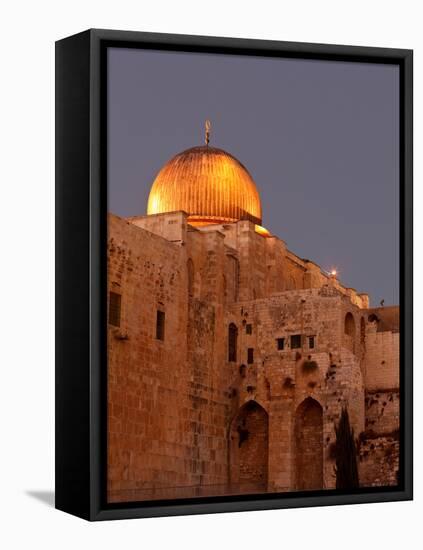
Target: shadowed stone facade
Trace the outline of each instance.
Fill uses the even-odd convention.
[[[342,286],[336,277],[327,275],[314,262],[295,256],[282,240],[263,231],[250,220],[193,227],[184,211],[179,211],[125,219],[109,214],[108,261],[109,309],[108,342],[108,497],[111,502],[243,493],[328,489],[335,487],[333,448],[336,424],[343,406],[347,407],[358,446],[360,485],[365,486],[396,484],[399,461],[399,316],[398,307],[369,308],[368,296]]]

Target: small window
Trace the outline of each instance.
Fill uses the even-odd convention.
[[[285,346],[285,338],[279,338],[276,340],[277,344],[277,349],[280,350],[284,350]]]
[[[157,309],[156,326],[156,339],[161,340],[163,341],[165,337],[165,312],[158,310]]]
[[[301,335],[291,335],[290,341],[291,347],[291,349],[297,349],[302,347],[301,339]]]
[[[120,327],[121,313],[121,295],[114,292],[109,292],[109,323],[117,327]]]
[[[247,363],[250,364],[254,363],[254,349],[252,348],[248,348],[247,351]]]
[[[251,335],[252,333],[252,324],[246,324],[246,334]]]
[[[310,336],[308,339],[308,344],[310,349],[314,349],[315,347],[315,338],[314,336]]]

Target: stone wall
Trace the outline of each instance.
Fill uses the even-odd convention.
[[[239,362],[244,365],[243,374],[238,381],[237,391],[240,406],[252,399],[262,405],[269,414],[269,490],[285,491],[295,489],[298,484],[299,455],[305,450],[296,446],[297,437],[295,428],[302,405],[307,399],[313,399],[322,410],[322,486],[328,488],[334,487],[334,465],[330,450],[335,437],[334,427],[344,405],[349,409],[351,423],[357,436],[364,430],[364,389],[360,358],[344,347],[344,318],[347,311],[352,311],[359,319],[359,310],[349,302],[334,288],[282,292],[265,299],[238,303],[231,306],[226,322],[233,322],[239,329]],[[291,348],[291,336],[301,336],[299,347]],[[248,365],[248,348],[254,349],[254,362]],[[279,351],[277,341],[280,337],[284,339],[284,349]],[[251,334],[247,334],[246,325],[251,325]],[[315,337],[311,349],[309,337]],[[357,346],[360,338],[357,334]]]
[[[184,367],[186,360],[184,347],[180,347],[180,335],[186,322],[186,307],[182,306],[185,286],[183,267],[179,248],[158,236],[146,232],[114,216],[109,216],[109,289],[122,295],[120,327],[109,325],[108,344],[109,363],[108,384],[109,418],[108,463],[109,492],[139,489],[148,491],[159,485],[173,485],[183,482],[186,461],[189,460],[189,430],[183,439],[178,435],[184,432],[184,410],[187,406],[181,398],[186,392],[184,386],[186,375]],[[157,310],[164,311],[166,316],[164,342],[155,338]],[[181,415],[175,416],[170,412],[182,406]]]
[[[378,390],[366,391],[366,423],[365,427],[367,432],[379,434],[386,434],[398,430],[400,422],[399,391],[398,387],[388,390]]]
[[[359,471],[360,487],[394,486],[398,484],[399,456],[399,441],[397,437],[381,436],[380,437],[372,438],[363,441],[360,446],[359,457]]]
[[[399,333],[387,332],[376,332],[376,326],[372,331],[368,329],[366,336],[366,352],[365,361],[366,387],[370,390],[397,388],[399,387],[399,373],[400,375],[399,364],[400,360],[399,355]]]
[[[355,436],[361,434],[360,471],[366,484],[381,477],[392,462],[384,459],[398,424],[398,335],[390,331],[381,332],[370,317],[367,297],[345,288],[335,278],[326,276],[316,264],[290,253],[281,239],[260,235],[250,221],[198,229],[187,225],[184,212],[125,220],[109,215],[108,290],[121,296],[120,324],[108,326],[109,375],[108,380],[109,427],[108,444],[108,496],[111,501],[139,500],[255,492],[335,487],[333,449],[335,428],[343,407],[347,407]],[[229,325],[236,325],[236,358],[228,356]],[[164,313],[164,339],[156,337],[157,311]],[[370,438],[381,437],[380,445],[371,448]]]

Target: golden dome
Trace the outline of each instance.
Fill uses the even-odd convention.
[[[189,149],[180,153],[167,162],[159,172],[154,181],[149,196],[147,210],[147,215],[176,211],[185,211],[188,215],[188,222],[192,225],[203,225],[217,223],[228,223],[240,220],[249,220],[256,224],[261,225],[261,202],[255,183],[246,168],[235,158],[223,150],[206,145]]]

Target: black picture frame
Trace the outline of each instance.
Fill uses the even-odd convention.
[[[413,463],[412,286],[412,200],[413,132],[412,128],[413,56],[412,50],[176,35],[92,29],[58,41],[56,47],[56,386],[56,508],[88,520],[100,520],[315,506],[410,500],[412,496]],[[303,493],[248,495],[225,497],[210,497],[140,503],[107,504],[105,497],[106,477],[106,328],[106,245],[107,167],[105,153],[107,141],[106,114],[105,51],[110,46],[215,53],[397,64],[400,69],[400,280],[401,363],[400,386],[401,393],[400,480],[398,487],[360,489],[346,493],[330,490]]]

